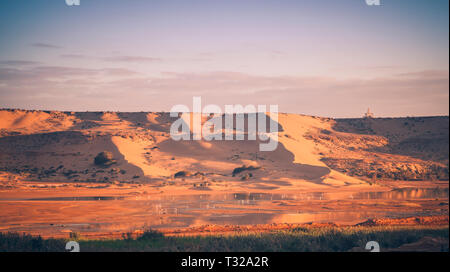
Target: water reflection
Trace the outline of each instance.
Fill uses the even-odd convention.
[[[448,214],[448,209],[437,210],[424,209],[420,204],[414,203],[410,200],[431,200],[440,199],[444,203],[448,203],[449,192],[448,188],[414,188],[410,187],[381,192],[364,192],[354,193],[332,192],[314,192],[295,194],[259,193],[249,193],[243,192],[227,194],[167,195],[152,195],[125,197],[105,196],[58,197],[25,199],[0,199],[6,207],[10,207],[16,201],[25,208],[34,209],[34,204],[39,205],[45,213],[36,214],[36,222],[41,222],[40,218],[45,217],[45,221],[52,222],[52,225],[38,225],[39,228],[57,228],[66,220],[64,228],[76,229],[86,231],[93,231],[99,228],[110,229],[123,229],[131,226],[141,226],[145,224],[153,228],[186,227],[198,225],[215,224],[221,225],[232,224],[240,225],[253,224],[281,223],[335,222],[352,224],[364,221],[370,218],[430,215],[434,213]],[[79,213],[73,212],[61,213],[62,208],[69,212],[74,202],[83,202],[83,208],[90,212],[95,213],[95,217],[84,217],[87,213]],[[18,223],[27,223],[19,217],[10,217],[16,219],[4,223],[10,228],[22,229],[26,226]],[[363,205],[371,205],[370,209],[359,205],[360,202],[351,200],[375,200],[365,201]],[[384,200],[392,200],[395,204],[383,205],[377,205]],[[347,206],[338,205],[340,200],[346,200]],[[22,201],[34,201],[33,205],[25,205]]]
[[[437,188],[398,188],[391,191],[385,192],[365,192],[359,193],[355,195],[354,199],[376,199],[397,200],[420,199],[438,199],[447,198],[448,200],[449,194],[449,188],[441,188],[435,187]]]
[[[206,194],[188,195],[180,195],[135,197],[135,200],[153,200],[168,203],[175,203],[178,205],[183,205],[194,206],[198,208],[205,208],[201,205],[208,207],[209,203],[233,202],[233,204],[250,205],[254,205],[260,201],[291,201],[314,200],[349,199],[358,200],[401,200],[424,199],[448,199],[449,195],[449,188],[417,188],[409,187],[407,188],[397,188],[390,191],[378,192],[361,192],[352,194],[338,193],[313,192],[293,194],[261,193],[238,193],[215,195]],[[127,198],[123,196],[71,196],[67,197],[54,197],[42,198],[20,199],[0,199],[0,201],[100,201],[123,200]]]
[[[449,188],[417,188],[410,187],[406,188],[397,188],[390,191],[377,192],[341,193],[310,192],[306,193],[290,194],[262,193],[238,193],[218,195],[208,195],[204,194],[198,195],[164,196],[160,200],[171,202],[181,202],[185,201],[186,203],[197,202],[201,203],[206,201],[214,203],[228,201],[234,202],[234,204],[253,205],[260,201],[291,201],[314,200],[332,200],[336,199],[365,200],[402,200],[425,199],[448,199],[449,195]]]
[[[123,197],[103,196],[83,196],[81,197],[61,197],[43,198],[39,198],[25,199],[28,201],[102,201],[121,200],[125,198]]]
[[[295,194],[249,193],[239,193],[216,195],[208,195],[204,194],[196,195],[166,196],[148,196],[142,199],[141,205],[149,205],[148,216],[171,216],[179,221],[181,216],[188,218],[195,218],[203,224],[259,224],[275,222],[286,223],[325,222],[337,222],[354,223],[371,218],[395,216],[411,216],[418,215],[421,211],[420,204],[417,210],[407,214],[400,207],[397,212],[388,207],[386,208],[381,207],[370,211],[344,211],[337,209],[323,210],[319,212],[310,212],[299,210],[305,205],[309,205],[303,201],[338,200],[392,200],[396,201],[426,199],[448,199],[449,192],[447,188],[404,188],[383,192],[364,192],[353,194],[315,192],[311,193]],[[166,221],[164,225],[171,224]]]

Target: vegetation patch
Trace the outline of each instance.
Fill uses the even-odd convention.
[[[368,241],[377,241],[380,245],[382,252],[400,248],[405,245],[412,244],[424,239],[430,239],[441,242],[432,245],[432,247],[421,245],[411,250],[422,251],[448,251],[449,230],[447,225],[443,227],[407,226],[377,226],[373,227],[361,226],[351,226],[349,227],[304,227],[283,231],[277,231],[265,233],[236,233],[232,235],[184,236],[165,236],[156,230],[148,230],[136,238],[132,234],[124,235],[123,239],[109,240],[78,240],[82,252],[109,251],[128,252],[132,251],[175,252],[267,252],[271,251],[278,252],[332,252],[365,251],[364,247]],[[15,251],[50,251],[57,252],[65,251],[65,243],[69,240],[61,239],[44,239],[27,235],[22,235],[14,233],[0,233],[0,252]]]
[[[247,166],[243,165],[242,167],[235,168],[232,173],[232,175],[233,177],[238,174],[244,171],[250,171],[259,169],[262,167]]]
[[[104,152],[100,152],[94,159],[94,164],[100,166],[109,166],[117,162],[113,159],[113,155],[111,152],[107,151],[102,151]]]
[[[195,172],[194,174],[194,172],[186,171],[180,171],[174,174],[174,178],[182,178],[194,176],[195,177],[199,177],[204,176],[204,173],[199,172]]]

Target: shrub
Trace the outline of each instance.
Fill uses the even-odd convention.
[[[248,171],[260,169],[260,167],[248,166],[248,167],[244,165],[241,167],[235,168],[232,173],[232,175],[233,177],[238,174],[244,171]]]
[[[175,173],[174,177],[177,178],[187,177],[192,176],[192,173],[188,171],[180,171],[176,173]]]
[[[253,174],[251,173],[248,173],[244,174],[241,178],[241,180],[249,180],[252,176],[253,178]]]
[[[113,164],[116,162],[113,158],[113,154],[111,152],[107,151],[102,151],[104,152],[100,152],[94,159],[94,161],[95,165],[104,166],[108,166]]]
[[[152,240],[159,239],[164,237],[164,234],[160,232],[155,230],[150,229],[145,231],[143,231],[145,232],[136,239],[139,240]]]

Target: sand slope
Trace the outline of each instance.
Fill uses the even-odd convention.
[[[403,133],[394,120],[372,119],[338,120],[293,114],[279,114],[278,120],[279,132],[279,147],[273,152],[259,152],[259,141],[173,141],[169,134],[171,124],[178,118],[171,118],[168,113],[131,113],[97,112],[72,113],[12,110],[0,110],[0,170],[4,176],[23,176],[30,180],[73,180],[91,182],[103,180],[123,182],[177,182],[182,180],[173,176],[181,171],[190,172],[182,177],[184,181],[202,182],[212,190],[214,182],[227,182],[241,187],[273,189],[300,188],[319,186],[337,187],[348,186],[370,186],[367,181],[376,180],[377,176],[394,178],[409,175],[416,177],[434,177],[440,179],[448,178],[448,166],[440,160],[424,160],[428,153],[434,154],[431,158],[441,158],[434,145],[426,144],[418,147],[423,141],[412,142],[407,136],[411,128],[404,125],[405,120],[399,119],[407,131]],[[448,131],[442,123],[448,122],[448,116],[415,120],[414,138],[426,133],[429,140],[436,138],[439,144],[447,134],[447,139],[442,145],[448,145]],[[116,163],[106,169],[93,164],[93,158],[101,151],[114,152]],[[233,175],[233,171],[241,166],[255,168]],[[399,143],[413,148],[403,150],[402,154],[397,154]],[[393,131],[396,136],[385,136],[392,125],[397,127]],[[202,123],[209,119],[205,116],[200,117]],[[417,129],[427,130],[422,132]]]

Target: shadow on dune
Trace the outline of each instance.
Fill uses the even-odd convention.
[[[244,140],[222,140],[204,141],[184,140],[176,141],[169,139],[159,144],[159,147],[162,152],[169,153],[174,156],[198,160],[196,163],[191,164],[192,171],[205,171],[231,175],[232,169],[227,172],[215,168],[213,163],[230,163],[238,166],[242,165],[241,160],[249,160],[257,162],[262,168],[260,171],[270,175],[267,180],[264,176],[257,179],[261,186],[269,185],[282,186],[291,186],[289,182],[278,180],[281,178],[287,178],[304,179],[316,183],[321,183],[324,176],[330,173],[330,169],[326,167],[294,163],[294,154],[288,150],[279,141],[276,150],[268,152],[261,152],[259,149],[262,142],[258,139],[249,141],[247,133]],[[276,122],[267,117],[266,127],[267,131],[271,124]],[[240,132],[245,132],[247,128],[248,115],[246,113],[245,118],[245,130]],[[283,131],[282,125],[275,123],[279,131]],[[211,162],[211,167],[205,166],[207,162]],[[222,118],[222,123],[224,127],[224,118]],[[236,125],[234,125],[234,132],[236,132]]]
[[[90,137],[78,131],[65,131],[61,132],[45,133],[38,134],[15,136],[0,137],[0,170],[15,173],[28,173],[46,178],[54,174],[60,176],[61,181],[66,180],[66,176],[62,175],[68,171],[79,174],[94,168],[108,170],[116,167],[125,168],[131,182],[133,176],[139,176],[139,181],[148,182],[149,178],[145,177],[143,171],[138,167],[126,161],[124,157],[119,151],[111,139],[111,136],[102,136]],[[114,159],[118,162],[108,167],[103,167],[94,165],[93,158],[102,151],[107,151],[112,152]],[[80,182],[88,179],[88,176],[79,178]]]

